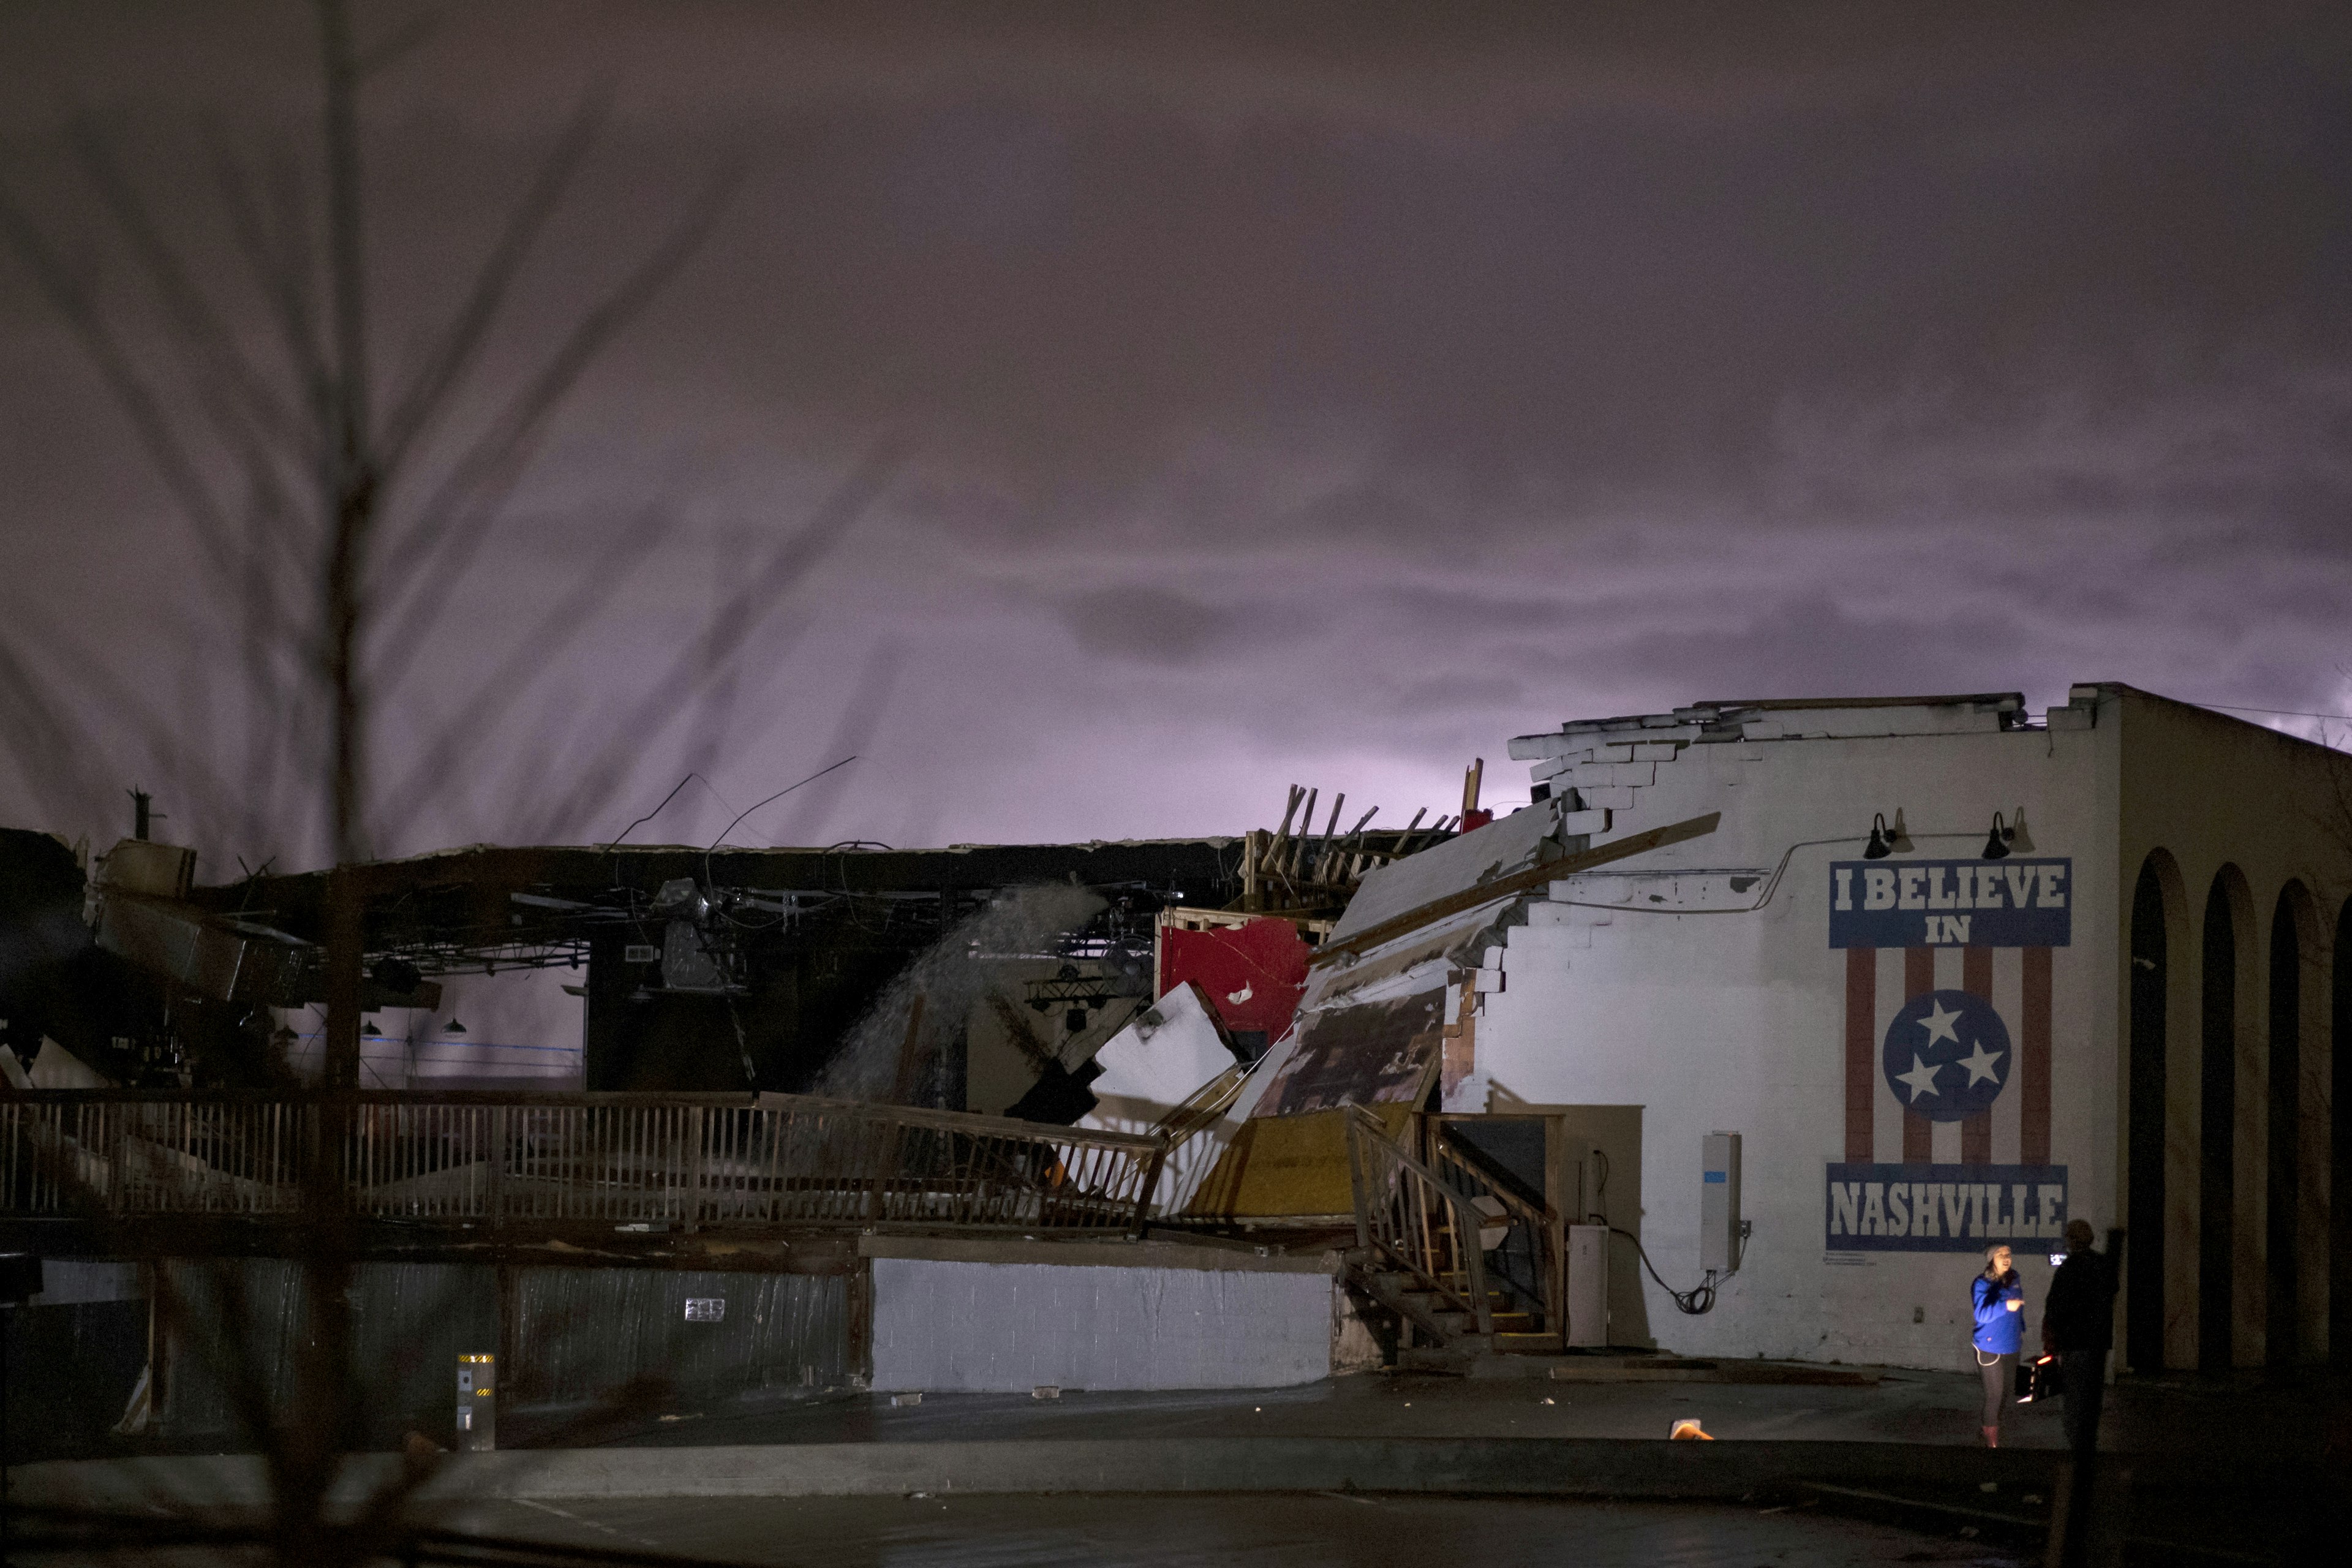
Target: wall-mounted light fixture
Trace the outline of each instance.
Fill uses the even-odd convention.
[[[1914,847],[1905,825],[1903,810],[1898,807],[1893,826],[1889,827],[1883,814],[1874,814],[1869,839],[1864,853],[1865,858],[1882,858],[1892,853],[1908,853]]]
[[[2002,814],[1996,812],[1986,843],[1981,852],[1981,858],[1997,859],[2008,857],[2011,852],[2010,841],[2014,836],[2015,830],[2006,826]]]
[[[467,1029],[454,1015],[445,1026],[443,1031],[446,1035],[462,1037],[467,1034]]]

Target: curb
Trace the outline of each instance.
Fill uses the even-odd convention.
[[[440,1502],[630,1498],[887,1496],[911,1493],[1244,1493],[1336,1491],[1733,1501],[1820,1481],[1865,1489],[1933,1474],[1946,1483],[2049,1484],[2063,1456],[2053,1451],[1859,1442],[1727,1442],[1520,1437],[1458,1438],[1209,1437],[1157,1439],[955,1441],[506,1451],[452,1455],[419,1500]],[[266,1474],[257,1456],[226,1456],[45,1462],[20,1468],[13,1490],[23,1503],[105,1510],[253,1509],[266,1501]],[[398,1473],[397,1455],[356,1456],[336,1492],[355,1501]]]

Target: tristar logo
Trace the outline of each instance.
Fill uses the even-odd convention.
[[[1937,990],[1911,999],[1897,1012],[1884,1038],[1883,1059],[1885,1079],[1906,1108],[1937,1121],[1958,1121],[1989,1110],[2007,1082],[2013,1054],[2008,1030],[1990,1001],[1958,990]]]
[[[1830,946],[1834,949],[1929,946],[2058,947],[2070,945],[2073,882],[2071,859],[1907,860],[1840,861],[1830,866]]]

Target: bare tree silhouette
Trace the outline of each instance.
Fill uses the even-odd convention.
[[[170,500],[202,574],[192,602],[224,608],[185,627],[192,647],[232,642],[239,742],[222,746],[202,711],[118,675],[29,616],[38,637],[0,636],[0,728],[34,796],[62,821],[115,795],[109,744],[79,713],[110,713],[156,777],[255,854],[322,852],[331,869],[327,925],[327,1089],[322,1119],[303,1154],[303,1314],[294,1396],[283,1403],[237,1352],[256,1308],[232,1281],[217,1302],[224,1383],[267,1458],[274,1500],[273,1546],[283,1562],[359,1562],[383,1548],[433,1464],[411,1463],[352,1512],[330,1504],[365,1386],[353,1369],[350,1290],[360,1249],[334,1162],[355,1106],[361,1029],[362,919],[371,857],[428,808],[486,738],[511,727],[551,671],[587,639],[674,526],[667,509],[652,507],[582,564],[571,585],[518,629],[379,789],[381,720],[452,600],[447,586],[475,566],[582,377],[704,246],[740,182],[740,163],[713,169],[670,221],[508,385],[485,386],[485,350],[605,124],[604,100],[592,97],[562,129],[404,375],[380,370],[361,100],[365,87],[420,42],[431,21],[363,40],[348,0],[312,0],[318,50],[317,147],[306,157],[288,142],[241,151],[212,132],[208,162],[236,265],[214,277],[163,223],[95,118],[76,115],[68,139],[80,174],[159,331],[149,342],[100,289],[82,258],[0,178],[0,236],[68,330]],[[755,547],[709,618],[597,732],[544,747],[515,784],[532,804],[521,821],[544,833],[609,808],[649,745],[715,716],[708,700],[887,483],[897,464],[885,447],[860,461],[813,513]],[[193,1322],[189,1306],[158,1269],[161,1310]]]

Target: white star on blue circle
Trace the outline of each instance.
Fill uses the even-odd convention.
[[[1934,1121],[1959,1121],[1989,1110],[2006,1084],[2014,1057],[2008,1029],[1990,1000],[1959,990],[1935,990],[1909,999],[1896,1014],[1883,1041],[1883,1069],[1890,1088],[1901,1105]]]

